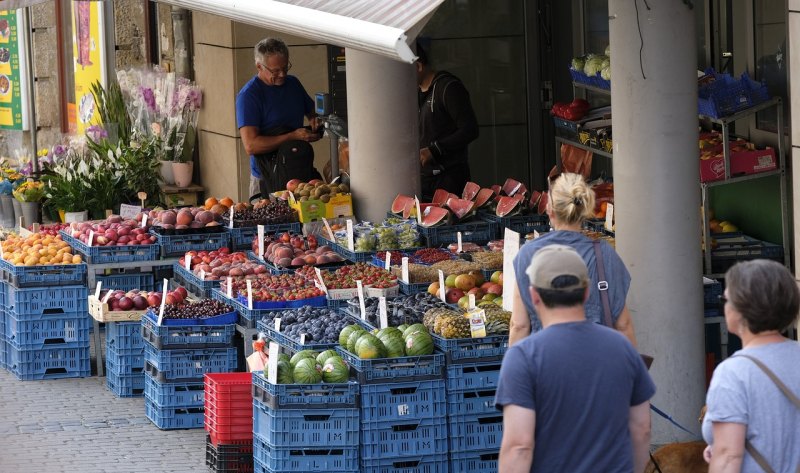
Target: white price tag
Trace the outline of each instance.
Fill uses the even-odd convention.
[[[111,296],[113,292],[112,290],[107,290],[107,291],[102,301],[103,304],[107,303]]]
[[[332,242],[336,241],[335,240],[334,234],[331,228],[329,223],[326,218],[322,218],[323,223],[327,232],[328,236],[327,238]]]
[[[384,266],[384,269],[388,271],[390,270],[391,266],[391,253],[390,251],[386,251]]]
[[[135,219],[138,214],[142,211],[142,208],[138,206],[126,204],[120,204],[120,216],[125,220]]]
[[[360,313],[362,320],[366,320],[366,313],[365,300],[363,286],[361,279],[356,281],[359,301]]]
[[[277,369],[280,348],[278,344],[274,342],[269,342],[268,359],[268,364],[267,373],[268,381],[272,384],[277,384],[277,375],[278,367]]]
[[[252,282],[249,278],[247,281],[246,279],[247,293],[247,306],[249,310],[253,310],[253,301],[252,286]]]
[[[326,286],[320,269],[316,267],[313,269],[315,270],[316,278],[315,285],[326,294],[328,293],[327,287]]]
[[[411,283],[410,282],[409,273],[409,266],[408,257],[404,257],[402,258],[401,269],[401,280],[407,284]]]
[[[87,244],[89,245],[87,246],[92,246],[94,239],[94,232],[92,229],[89,234],[88,240]]]
[[[191,261],[192,259],[191,255],[187,254],[184,259],[184,265],[186,270],[191,270]]]
[[[353,225],[352,220],[347,219],[346,223],[347,241],[348,249],[353,252],[355,251],[354,244],[354,240]]]
[[[438,270],[439,280],[439,293],[440,299],[444,302],[446,302],[445,291],[445,279],[444,274],[442,270]]]
[[[148,218],[148,214],[146,213],[144,213],[142,219],[141,228],[146,228]]]
[[[276,332],[280,332],[281,328],[281,319],[282,318],[278,317],[274,319],[274,328]]]
[[[95,294],[95,298],[99,299],[101,291],[102,281],[98,281],[96,287]]]
[[[511,285],[515,279],[515,272],[513,262],[519,252],[520,246],[520,234],[506,227],[504,235],[503,264],[503,281],[508,281]],[[513,299],[510,295],[510,290],[508,295],[503,298],[503,309],[511,312]]]
[[[614,205],[610,201],[607,205],[605,224],[605,229],[609,231],[614,231],[613,225],[614,213]]]
[[[229,275],[227,278],[227,297],[230,299],[232,299],[232,289],[233,291],[232,284],[232,279]]]
[[[415,204],[417,221],[419,223],[423,222],[422,221],[422,214],[419,200],[416,195],[414,199],[415,200]]]
[[[457,253],[461,253],[463,251],[462,240],[462,234],[461,232],[457,232]]]
[[[264,245],[265,225],[257,225],[258,241],[258,256],[263,262],[264,258]]]
[[[470,293],[469,295],[468,293],[468,298],[469,304],[468,309],[471,310],[475,308],[476,306],[476,302],[475,295],[474,293]]]
[[[199,275],[200,280],[204,281],[205,279],[206,274],[205,270],[200,270]]]
[[[166,302],[166,298],[168,290],[168,280],[165,278],[163,281],[162,297],[159,312],[159,316],[158,320],[157,325],[161,325],[163,320]]]
[[[233,204],[230,208],[229,228],[232,229],[234,228],[234,208]]]
[[[388,327],[388,323],[387,304],[386,297],[381,296],[379,299],[379,305],[378,303],[379,313],[380,326],[379,328],[383,329]]]
[[[300,335],[300,343],[301,345],[305,345],[306,343],[306,334],[304,333]]]

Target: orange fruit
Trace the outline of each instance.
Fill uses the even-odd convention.
[[[204,207],[206,210],[210,210],[213,206],[219,204],[218,200],[214,197],[210,197],[205,200]]]
[[[229,197],[225,197],[218,202],[218,203],[225,206],[225,207],[229,208],[234,205],[234,201]]]

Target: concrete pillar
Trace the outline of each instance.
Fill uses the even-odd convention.
[[[800,276],[800,262],[797,258],[800,253],[800,203],[800,197],[798,193],[800,189],[800,81],[796,80],[789,81],[789,91],[790,103],[783,106],[790,106],[791,142],[790,153],[787,157],[787,163],[791,171],[790,181],[792,184],[790,189],[793,212],[792,220],[793,224],[794,245],[792,253],[795,257],[795,274]],[[788,5],[787,23],[788,37],[786,45],[799,44],[800,38],[800,0],[789,0]],[[791,46],[788,50],[789,58],[789,77],[794,78],[800,77],[800,48]]]
[[[353,194],[355,214],[362,220],[382,221],[398,193],[418,195],[420,190],[417,94],[417,86],[414,66],[373,54],[348,48],[346,52],[347,68],[347,98],[351,185]]]
[[[638,23],[634,2],[626,0],[609,0],[614,146],[613,169],[615,185],[616,248],[630,270],[632,281],[627,303],[632,313],[640,350],[656,357],[650,372],[658,388],[653,403],[689,429],[699,432],[698,414],[705,398],[704,374],[705,370],[701,251],[700,246],[700,204],[695,30],[694,13],[682,2],[663,0],[636,2],[639,7]],[[689,440],[689,436],[657,416],[653,416],[652,444]],[[644,46],[640,56],[640,29]]]

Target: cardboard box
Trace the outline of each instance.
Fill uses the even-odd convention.
[[[730,164],[730,176],[733,177],[771,171],[777,169],[777,161],[774,149],[769,148],[761,150],[741,151],[731,153]],[[700,178],[701,182],[711,182],[725,179],[725,168],[724,157],[720,151],[718,154],[700,159]]]
[[[290,197],[289,202],[290,207],[297,211],[300,222],[305,223],[320,220],[323,218],[330,219],[340,217],[347,217],[353,215],[352,199],[352,194],[338,194],[330,198],[329,202],[325,203],[319,200],[293,201]]]

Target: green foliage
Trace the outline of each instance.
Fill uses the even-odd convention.
[[[118,129],[118,135],[120,143],[129,143],[131,138],[131,121],[120,86],[116,81],[112,81],[106,90],[98,81],[92,84],[91,89],[97,108],[98,113],[104,125],[116,124]]]

